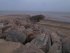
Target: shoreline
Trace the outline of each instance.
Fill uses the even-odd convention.
[[[45,16],[45,19],[52,20],[52,21],[65,22],[63,23],[67,22],[65,23],[70,23],[70,12],[56,12],[44,11],[0,11],[0,16],[13,15],[30,15],[31,16],[36,15],[40,15],[41,14]]]

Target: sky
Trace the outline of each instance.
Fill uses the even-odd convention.
[[[4,11],[2,10],[7,11],[57,11],[60,12],[58,11],[62,12],[60,11],[65,12],[70,12],[70,0],[0,0],[0,12],[1,10]]]

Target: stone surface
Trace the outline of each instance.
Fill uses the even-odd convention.
[[[60,44],[56,43],[54,43],[50,48],[48,52],[49,53],[62,53],[62,47],[61,49],[62,46]]]
[[[51,35],[52,45],[49,50],[48,53],[62,53],[62,45],[60,36],[55,32],[52,32]]]
[[[27,35],[32,34],[33,34],[33,30],[30,28],[29,27],[26,31]]]
[[[63,53],[70,53],[70,36],[69,36],[63,40]]]
[[[51,38],[53,43],[61,43],[61,39],[56,32],[52,32],[51,34]]]
[[[51,42],[50,38],[48,34],[42,33],[43,34],[39,34],[36,38],[31,41],[31,43],[35,45],[39,48],[43,50],[45,52],[46,52],[50,49],[48,48],[51,47]]]
[[[2,33],[2,28],[4,27],[3,23],[0,23],[0,38]]]
[[[6,33],[6,40],[8,41],[19,42],[24,43],[26,39],[26,34],[18,32],[19,31],[12,30]]]
[[[27,43],[24,47],[14,51],[14,53],[44,53],[41,49],[37,48],[38,47],[33,44]]]
[[[23,47],[23,45],[19,43],[6,41],[1,39],[0,40],[0,53],[12,53],[16,50],[21,47]]]
[[[5,42],[7,42],[3,39],[0,39],[0,43]]]

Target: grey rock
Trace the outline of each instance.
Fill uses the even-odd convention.
[[[66,38],[63,40],[63,53],[70,53],[70,36]]]
[[[26,35],[23,33],[17,31],[11,30],[12,31],[8,31],[6,34],[6,40],[8,41],[19,42],[24,43],[26,39]]]
[[[58,34],[54,32],[51,33],[52,46],[50,48],[48,53],[62,53],[62,44],[60,36],[58,36]]]
[[[62,53],[62,48],[61,44],[55,43],[54,43],[50,48],[48,52],[49,53]]]
[[[39,48],[41,49],[45,52],[47,52],[51,46],[51,41],[49,35],[50,34],[41,33],[43,34],[38,35],[36,38],[31,41],[31,43],[35,45]]]
[[[53,43],[60,43],[61,45],[61,37],[59,36],[58,35],[56,32],[52,32],[51,34],[51,38]]]

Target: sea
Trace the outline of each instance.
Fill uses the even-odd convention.
[[[33,16],[36,15],[44,15],[45,17],[45,19],[57,21],[63,22],[70,23],[70,12],[45,12],[33,11],[0,11],[0,16],[9,15],[18,15],[16,14],[23,15],[25,14]]]

